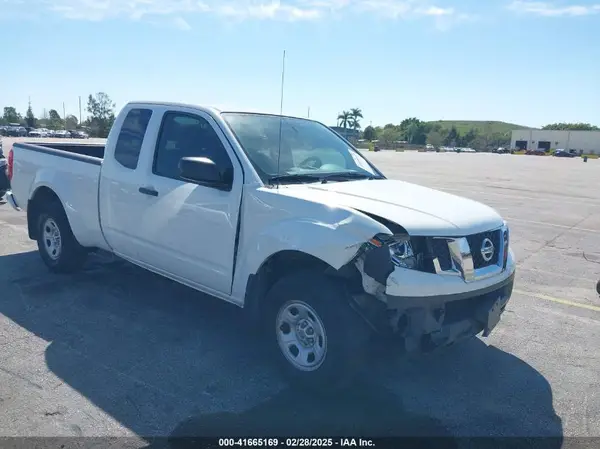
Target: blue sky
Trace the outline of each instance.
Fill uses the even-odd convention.
[[[30,95],[35,114],[51,108],[78,115],[78,97],[102,90],[110,95],[120,109],[129,100],[162,100],[187,102],[239,110],[279,112],[282,51],[286,50],[285,114],[306,116],[310,107],[311,117],[332,125],[340,110],[361,107],[365,117],[362,125],[396,123],[411,115],[424,119],[500,120],[532,126],[560,121],[600,123],[600,0],[553,1],[473,0],[17,0],[0,0],[0,33],[4,63],[0,78],[0,108],[11,104],[24,113]]]

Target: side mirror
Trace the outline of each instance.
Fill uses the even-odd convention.
[[[233,180],[230,172],[222,173],[216,164],[211,159],[204,157],[183,157],[179,163],[180,177],[185,180],[190,182],[224,191],[230,191],[231,189]]]

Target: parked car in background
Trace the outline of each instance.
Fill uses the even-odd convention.
[[[18,124],[8,124],[10,125],[4,127],[4,130],[3,135],[10,137],[25,137],[27,136],[27,132],[26,128]]]
[[[554,156],[557,157],[563,157],[572,158],[577,157],[577,154],[572,150],[568,151],[563,149],[558,149],[554,152]]]
[[[509,154],[511,153],[510,149],[504,147],[500,147],[497,149],[492,151],[495,153],[502,154]]]
[[[29,137],[45,137],[45,136],[42,130],[38,129],[33,129],[29,131],[28,136]]]
[[[69,131],[65,130],[57,130],[52,133],[52,137],[61,138],[71,138],[71,134]]]
[[[542,156],[546,155],[546,151],[542,149],[529,149],[531,150],[527,150],[526,154],[529,155],[533,155]]]
[[[70,130],[70,133],[72,138],[81,139],[85,139],[89,138],[89,136],[85,131],[81,130]]]
[[[4,197],[10,186],[8,178],[7,169],[7,161],[3,153],[2,141],[0,138],[0,200]]]

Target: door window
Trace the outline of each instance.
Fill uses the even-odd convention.
[[[219,137],[207,120],[197,115],[175,112],[167,112],[164,117],[157,145],[153,167],[153,173],[160,176],[176,179],[180,179],[179,164],[180,160],[185,157],[205,157],[212,160],[223,173],[234,168]]]

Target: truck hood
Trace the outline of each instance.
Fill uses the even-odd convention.
[[[333,205],[339,205],[384,218],[402,226],[409,234],[419,236],[463,236],[486,231],[502,226],[503,220],[495,210],[476,201],[402,181],[386,180],[367,180],[314,184],[290,185],[280,189],[280,193],[312,201]]]

